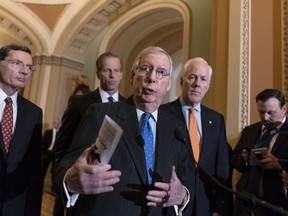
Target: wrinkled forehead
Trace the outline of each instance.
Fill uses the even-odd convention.
[[[193,63],[189,65],[188,66],[186,69],[186,76],[188,76],[192,74],[204,76],[208,76],[209,74],[209,68],[208,64],[207,64],[203,62],[199,61],[194,63]]]
[[[32,64],[32,57],[29,53],[19,50],[11,50],[6,58],[15,59],[15,60],[19,60],[27,64],[31,64],[30,63]]]

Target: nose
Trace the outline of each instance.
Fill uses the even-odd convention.
[[[20,69],[20,73],[27,75],[29,72],[29,68],[27,66],[23,65]]]
[[[270,116],[268,113],[265,113],[264,116],[263,114],[264,120],[268,120]]]
[[[147,82],[151,83],[156,81],[157,77],[156,69],[153,69],[151,72],[146,75],[145,80],[147,80]]]
[[[109,73],[109,77],[111,78],[115,77],[115,73],[112,69]]]
[[[199,86],[200,81],[199,77],[196,77],[193,83],[194,86]]]

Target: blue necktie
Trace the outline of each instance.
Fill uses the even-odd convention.
[[[111,96],[108,97],[108,102],[114,102],[114,98]]]
[[[153,171],[153,165],[154,153],[153,138],[153,134],[151,126],[149,122],[149,118],[151,117],[151,113],[143,113],[141,118],[142,122],[141,130],[141,134],[144,140],[144,149],[145,153],[146,165],[148,180],[149,185],[152,184],[152,177],[149,173],[149,169]]]

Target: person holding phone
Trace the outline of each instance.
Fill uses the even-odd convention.
[[[275,205],[288,210],[288,201],[283,193],[283,184],[281,176],[282,166],[279,164],[278,159],[288,159],[288,122],[286,117],[287,107],[284,96],[278,89],[265,89],[256,96],[256,103],[260,120],[260,121],[243,129],[241,136],[232,154],[232,164],[242,175],[236,187],[238,192],[247,192],[252,194],[258,198]],[[258,205],[254,206],[250,206],[238,197],[236,197],[235,206],[235,215],[243,216],[248,215],[252,215],[251,212],[253,212],[255,216],[274,216],[280,215]],[[252,157],[254,162],[252,164]]]

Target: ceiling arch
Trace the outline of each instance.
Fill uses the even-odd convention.
[[[173,61],[177,65],[182,63],[188,54],[186,49],[182,47],[190,47],[188,45],[189,41],[185,41],[185,46],[183,44],[185,40],[189,38],[190,28],[190,11],[182,1],[159,1],[147,1],[132,9],[127,13],[117,19],[102,36],[103,40],[99,40],[95,44],[95,56],[100,54],[107,50],[111,50],[120,55],[124,63],[124,72],[128,74],[136,55],[144,48],[151,45],[161,46],[172,55],[175,54]],[[130,84],[130,76],[124,76],[124,80],[121,83],[120,89],[127,94],[131,91]],[[97,78],[95,78],[96,87],[99,84]],[[99,46],[99,51],[96,47]],[[96,54],[96,49],[99,52]]]

